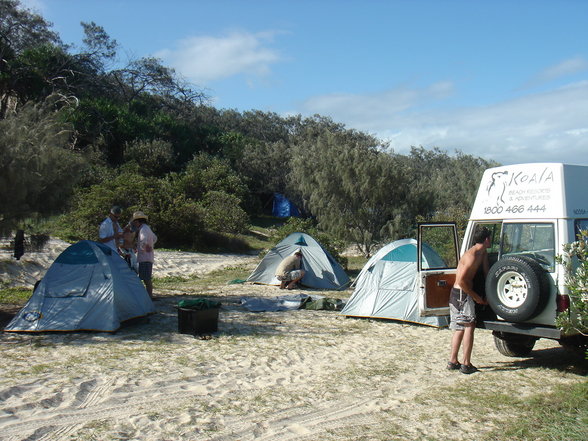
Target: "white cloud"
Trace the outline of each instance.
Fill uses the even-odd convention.
[[[549,67],[539,74],[539,78],[545,81],[549,81],[566,76],[571,75],[588,70],[588,61],[582,57],[577,57],[570,59],[566,60],[554,66]]]
[[[240,74],[244,74],[254,77],[263,77],[270,73],[272,64],[280,61],[281,57],[277,51],[266,46],[274,36],[273,32],[254,33],[242,32],[234,32],[221,37],[204,36],[187,38],[178,42],[175,48],[160,51],[154,55],[163,59],[166,64],[174,68],[185,77],[198,84],[207,84],[213,81]]]
[[[306,101],[303,106],[307,113],[314,113],[337,116],[335,119],[341,121],[356,121],[354,128],[367,131],[374,131],[381,127],[383,123],[397,117],[407,111],[411,111],[435,101],[441,100],[453,94],[453,84],[449,82],[440,82],[423,89],[399,88],[367,95],[351,94],[332,94],[313,97]]]
[[[580,56],[565,60],[555,65],[549,67],[540,72],[532,78],[530,80],[524,87],[535,87],[560,79],[588,71],[588,60]]]
[[[588,80],[542,93],[533,94],[488,106],[463,108],[452,110],[423,109],[423,102],[429,99],[432,104],[445,94],[434,95],[435,86],[420,90],[395,90],[376,95],[346,97],[345,105],[329,96],[313,98],[306,103],[309,113],[321,113],[356,129],[365,131],[390,141],[391,147],[399,153],[407,153],[411,146],[439,147],[450,152],[456,149],[466,153],[504,163],[551,161],[588,164],[588,138],[586,134],[588,124],[585,117],[588,113]],[[443,89],[446,93],[452,88]]]

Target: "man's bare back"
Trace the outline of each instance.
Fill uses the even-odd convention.
[[[476,303],[483,304],[487,304],[486,300],[476,293],[473,288],[473,281],[476,274],[481,265],[482,265],[485,277],[487,275],[489,268],[487,249],[489,245],[489,241],[485,241],[484,243],[477,243],[465,252],[458,264],[454,288],[460,289],[464,292],[472,297]]]

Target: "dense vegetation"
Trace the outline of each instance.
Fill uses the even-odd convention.
[[[47,230],[66,239],[96,238],[98,224],[114,203],[123,206],[125,218],[138,208],[148,213],[162,245],[204,250],[247,230],[251,219],[266,214],[274,191],[284,194],[299,206],[317,229],[329,235],[335,243],[355,244],[368,256],[378,243],[414,235],[415,220],[469,212],[482,171],[493,163],[458,152],[452,156],[441,150],[416,147],[407,155],[396,154],[387,144],[366,133],[353,130],[320,115],[306,118],[253,110],[242,112],[212,107],[206,94],[180,79],[176,73],[153,58],[132,59],[121,62],[118,58],[119,45],[97,23],[81,23],[85,34],[82,48],[64,44],[43,17],[22,8],[17,0],[0,0],[0,211],[0,231],[6,233],[22,227],[29,233]]]

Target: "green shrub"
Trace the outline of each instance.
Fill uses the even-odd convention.
[[[210,191],[204,197],[201,203],[204,215],[204,223],[207,229],[215,232],[235,234],[240,233],[246,230],[248,223],[248,217],[245,211],[239,207],[240,200],[235,196],[219,191]]]
[[[125,162],[135,162],[138,166],[138,172],[145,176],[164,176],[169,170],[173,169],[176,156],[172,144],[161,140],[153,140],[145,141],[137,140],[131,143],[127,143],[125,147],[124,156]]]
[[[164,210],[154,216],[154,222],[156,222],[158,238],[158,246],[177,247],[187,249],[198,249],[203,245],[204,223],[203,219],[205,215],[204,210],[200,205],[182,195],[178,195]]]
[[[564,245],[564,252],[562,256],[558,256],[556,260],[565,265],[565,284],[569,291],[570,303],[570,311],[566,311],[558,314],[556,321],[557,326],[561,328],[565,334],[574,334],[578,333],[588,336],[588,245],[584,238],[588,237],[588,232],[582,231],[580,234],[581,238],[574,242]],[[588,350],[585,355],[588,359]]]

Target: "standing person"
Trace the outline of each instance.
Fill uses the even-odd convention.
[[[99,228],[99,241],[118,253],[118,242],[123,236],[123,231],[118,221],[121,215],[122,211],[121,207],[117,206],[113,206],[110,211],[109,215],[107,217],[101,224]]]
[[[283,259],[276,269],[275,277],[281,282],[280,289],[286,288],[291,290],[304,276],[305,272],[301,268],[302,256],[302,252],[299,248],[294,254]]]
[[[136,239],[138,270],[139,277],[144,283],[147,291],[151,299],[153,299],[152,270],[154,259],[154,245],[157,240],[157,236],[153,232],[147,223],[148,218],[142,211],[138,211],[133,214],[131,222],[136,230]]]
[[[451,350],[450,359],[447,366],[449,370],[460,370],[461,373],[470,374],[477,371],[476,367],[471,364],[471,355],[473,346],[476,321],[475,303],[486,305],[487,301],[473,290],[473,280],[478,270],[481,266],[486,277],[489,270],[489,264],[487,250],[491,245],[491,232],[484,227],[476,231],[474,238],[474,245],[464,253],[458,264],[455,283],[451,291],[449,303],[450,311],[450,327],[454,332],[451,343]],[[459,363],[458,356],[460,346],[462,346],[463,363]]]
[[[137,272],[136,263],[137,265],[136,256],[134,250],[135,246],[135,242],[136,230],[131,221],[127,225],[123,230],[123,236],[122,245],[120,246],[120,250],[121,254],[129,266],[133,271]]]

